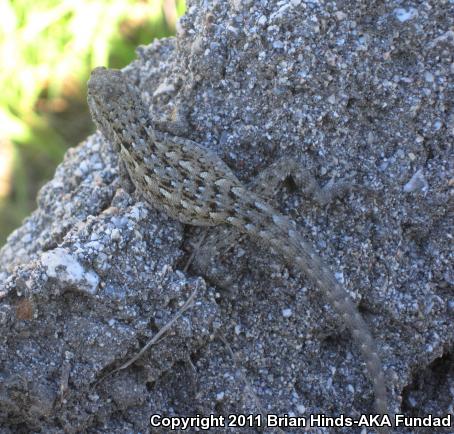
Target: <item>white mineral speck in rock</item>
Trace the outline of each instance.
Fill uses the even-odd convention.
[[[139,221],[141,215],[140,210],[138,207],[133,207],[130,212],[130,214],[131,218],[137,221]]]
[[[266,24],[267,20],[267,19],[263,14],[258,20],[258,24],[260,24],[262,26]]]
[[[298,404],[300,405],[296,405],[298,406],[296,407],[299,414],[304,414],[306,410],[306,407],[302,404]]]
[[[346,283],[345,282],[345,280],[343,272],[335,272],[335,276],[336,280],[342,284]]]
[[[111,235],[111,240],[113,241],[117,241],[121,239],[121,232],[117,229],[116,228],[112,230]]]
[[[418,11],[414,8],[410,8],[406,9],[402,8],[397,8],[393,11],[395,16],[400,22],[404,22],[412,19],[418,16]]]
[[[290,317],[292,314],[292,310],[289,308],[285,309],[282,310],[282,315],[286,318]]]
[[[403,188],[404,193],[411,193],[417,191],[423,191],[421,192],[427,191],[428,187],[428,183],[423,174],[421,169],[420,169],[413,175],[411,179],[407,182]]]
[[[434,75],[431,73],[427,71],[424,74],[425,81],[430,83],[434,82]]]
[[[47,276],[58,279],[59,281],[76,287],[80,290],[92,294],[96,294],[96,289],[99,283],[99,277],[92,271],[86,271],[76,258],[62,248],[57,248],[51,251],[44,252],[41,257],[41,262],[42,266],[47,268]]]

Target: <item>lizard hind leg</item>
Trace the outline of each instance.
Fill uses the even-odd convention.
[[[191,258],[191,263],[195,271],[205,276],[214,284],[225,290],[230,291],[235,284],[234,279],[232,277],[231,269],[226,269],[220,258],[227,254],[236,246],[240,243],[245,236],[236,229],[229,225],[223,225],[206,229],[204,239],[202,243],[191,242],[194,246]],[[276,194],[282,187],[286,179],[290,176],[295,179],[298,187],[305,185],[315,190],[318,186],[311,171],[304,168],[304,164],[289,158],[284,157],[264,169],[249,183],[248,188],[260,197],[266,199],[271,203],[275,202],[274,198]]]
[[[323,188],[319,185],[308,162],[298,158],[283,157],[264,169],[249,183],[248,188],[258,196],[265,199],[274,205],[277,192],[281,190],[286,180],[291,177],[298,188],[320,205],[325,205],[335,198],[343,196],[350,188],[350,183],[342,181],[337,183],[329,182]],[[228,253],[232,248],[240,243],[243,236],[238,230],[228,226],[223,225],[219,227],[207,228],[205,240],[195,247],[192,257],[192,264],[195,270],[208,278],[216,285],[225,290],[230,290],[234,284],[231,274],[220,261],[220,257]]]
[[[199,242],[194,242],[192,238],[190,242],[193,246],[193,251],[191,255],[191,266],[197,273],[202,275],[206,278],[213,284],[222,289],[229,292],[234,288],[236,283],[228,263],[224,263],[221,258],[229,253],[239,242],[244,236],[236,229],[226,225],[222,225],[203,229],[203,234]]]
[[[282,185],[290,176],[295,183],[298,189],[308,196],[314,201],[321,206],[328,204],[336,198],[340,198],[344,196],[356,186],[347,179],[335,182],[331,180],[322,187],[321,187],[316,178],[312,169],[308,163],[298,158],[283,157],[260,172],[247,187],[260,197],[273,202],[273,197],[282,187]]]

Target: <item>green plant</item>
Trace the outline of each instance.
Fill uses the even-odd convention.
[[[134,59],[134,50],[137,45],[151,42],[155,38],[167,36],[174,33],[176,17],[184,12],[184,0],[41,0],[0,0],[0,82],[2,90],[0,94],[0,148],[0,157],[12,163],[12,170],[6,170],[0,176],[0,186],[7,172],[13,174],[8,188],[0,189],[0,246],[7,235],[34,206],[34,199],[38,188],[51,177],[55,166],[61,159],[67,147],[76,144],[86,136],[92,128],[85,104],[85,84],[92,68],[99,65],[122,67]]]

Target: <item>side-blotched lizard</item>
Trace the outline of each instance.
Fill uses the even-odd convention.
[[[159,131],[153,126],[147,107],[143,102],[138,88],[133,85],[121,71],[95,68],[88,83],[88,101],[94,122],[105,137],[114,145],[127,169],[131,180],[142,196],[150,205],[167,213],[184,224],[207,226],[229,224],[241,231],[273,247],[289,265],[298,267],[316,285],[321,289],[329,302],[351,331],[354,339],[358,344],[367,365],[367,369],[374,386],[376,411],[380,414],[388,413],[387,396],[383,370],[378,351],[368,327],[349,296],[336,280],[332,272],[322,262],[311,246],[299,234],[293,221],[281,214],[260,197],[243,186],[229,167],[213,152],[190,140]]]

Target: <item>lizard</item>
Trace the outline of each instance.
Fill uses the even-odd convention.
[[[313,248],[298,232],[295,222],[275,209],[265,200],[242,184],[225,162],[211,150],[191,140],[158,130],[153,123],[146,104],[142,100],[139,88],[132,83],[122,71],[97,67],[92,71],[88,84],[88,103],[94,123],[106,139],[112,143],[127,171],[130,179],[141,196],[150,205],[184,224],[208,227],[227,224],[273,248],[287,264],[297,267],[315,285],[319,288],[350,331],[366,363],[368,373],[373,383],[376,412],[381,415],[388,414],[387,392],[384,372],[376,344],[366,323],[356,308],[350,296],[337,281],[329,268],[325,266]],[[386,428],[380,428],[381,433],[389,432]]]

